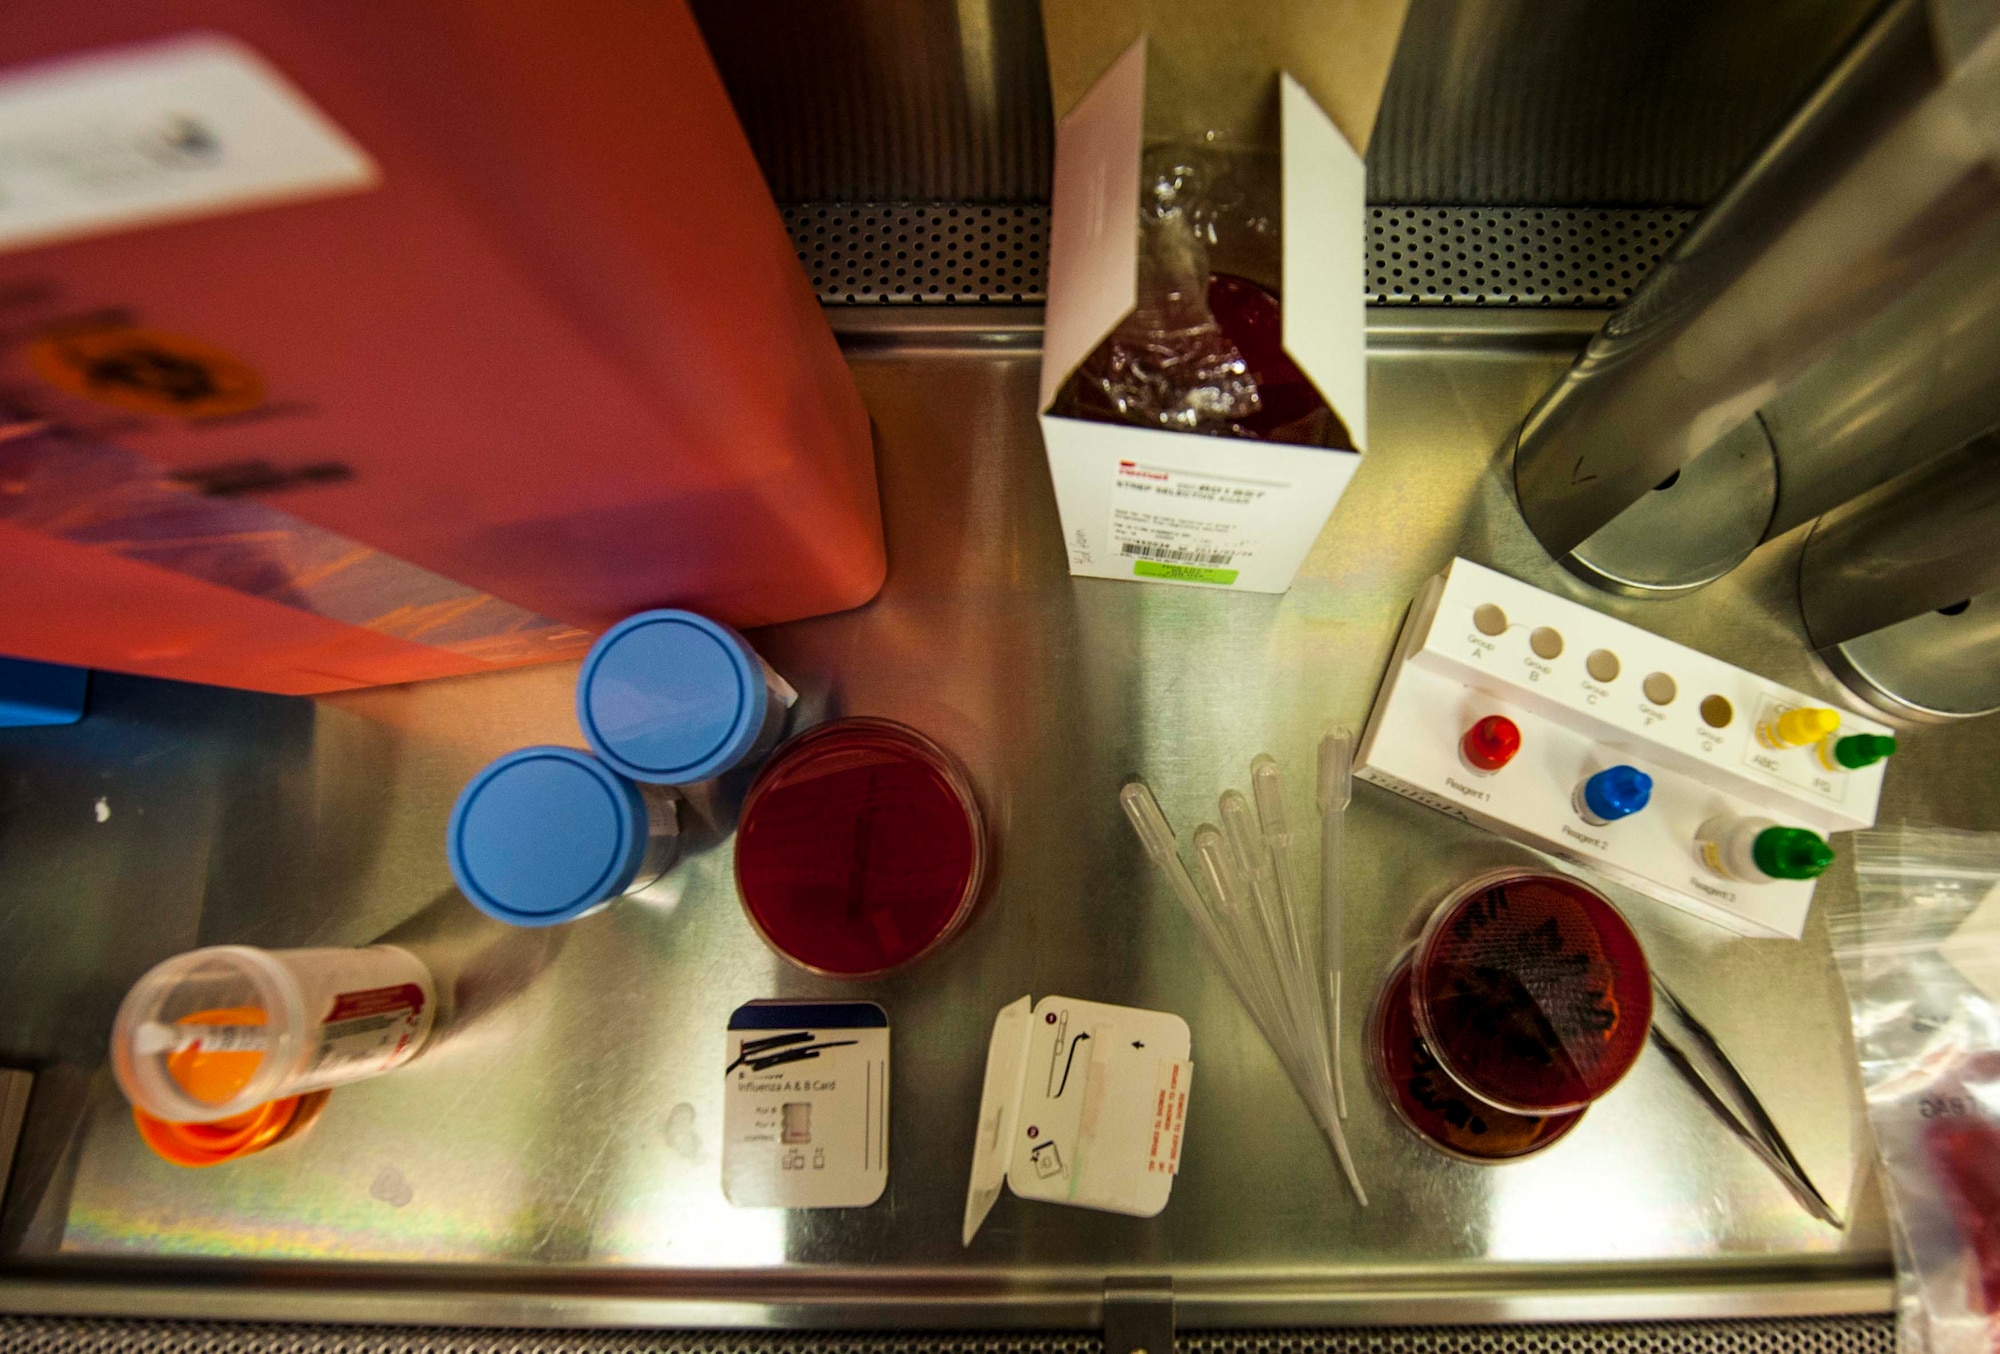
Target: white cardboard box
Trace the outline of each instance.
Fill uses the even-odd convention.
[[[1134,41],[1061,122],[1057,132],[1046,326],[1038,408],[1071,570],[1080,575],[1274,593],[1286,591],[1360,462],[1358,453],[1148,429],[1059,417],[1047,412],[1063,383],[1135,306],[1137,291],[1141,162],[1146,135],[1147,39]],[[1282,72],[1277,77],[1282,198],[1280,299],[1285,349],[1346,425],[1357,448],[1366,448],[1365,298],[1364,293],[1365,171],[1362,158],[1302,84]]]

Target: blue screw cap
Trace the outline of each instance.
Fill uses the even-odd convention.
[[[577,689],[577,714],[590,749],[624,776],[651,783],[684,785],[712,778],[735,766],[753,747],[762,728],[771,699],[760,659],[749,643],[729,627],[685,610],[654,610],[630,616],[598,638],[580,672]]]
[[[89,672],[84,668],[0,656],[0,728],[66,725],[75,723],[83,717]]]
[[[647,810],[638,789],[588,753],[566,747],[536,746],[509,753],[486,766],[462,790],[448,826],[448,856],[456,882],[469,901],[491,916],[516,926],[544,926],[568,921],[629,889],[644,859],[649,834]]]
[[[1594,817],[1607,822],[1629,816],[1645,808],[1649,802],[1653,782],[1650,776],[1629,765],[1620,764],[1611,767],[1588,778],[1583,791],[1584,802]]]

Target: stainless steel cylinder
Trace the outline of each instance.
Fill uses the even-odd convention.
[[[1858,694],[1891,714],[1921,719],[1965,718],[2000,710],[2000,437],[1987,436],[1878,487],[1818,519],[1802,553],[1799,580],[1801,610],[1812,642],[1836,673]]]
[[[1944,451],[1960,446],[2000,425],[2000,220],[1995,220],[1964,248],[1761,411],[1760,418],[1783,471],[1768,536],[1784,533]]]
[[[1983,109],[1992,106],[1987,46],[1961,61],[1938,52],[1923,0],[1896,0],[1863,36],[1822,87],[1604,328],[1576,364],[1529,415],[1518,440],[1514,479],[1523,516],[1547,549],[1584,578],[1627,591],[1675,591],[1707,583],[1741,560],[1777,524],[1786,451],[1758,413],[1939,270],[2000,228],[2000,188]],[[2000,289],[2000,272],[1978,280]]]

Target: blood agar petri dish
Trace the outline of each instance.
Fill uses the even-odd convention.
[[[1634,1064],[1649,1035],[1652,1001],[1650,972],[1637,936],[1607,899],[1578,880],[1545,873],[1503,869],[1469,881],[1439,905],[1427,923],[1411,963],[1414,1023],[1444,1071],[1461,1087],[1496,1107],[1530,1115],[1579,1109],[1609,1091]]]
[[[734,859],[739,893],[752,924],[777,952],[809,971],[844,978],[875,977],[900,968],[935,950],[965,925],[982,891],[988,856],[982,817],[965,771],[951,754],[915,730],[888,720],[852,717],[821,726],[782,745],[754,782],[740,819]]]
[[[1376,1003],[1367,1035],[1372,1064],[1394,1109],[1407,1126],[1442,1152],[1481,1164],[1497,1164],[1526,1158],[1559,1140],[1583,1118],[1583,1109],[1543,1116],[1521,1115],[1486,1104],[1457,1086],[1443,1070],[1416,1029],[1411,1002],[1410,957],[1407,951],[1395,964]]]

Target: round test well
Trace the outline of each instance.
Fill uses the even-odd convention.
[[[628,889],[644,859],[648,841],[648,813],[639,791],[594,757],[572,748],[544,746],[520,749],[489,764],[463,789],[448,826],[448,854],[454,877],[465,896],[487,914],[516,926],[543,926],[569,921]]]
[[[732,628],[688,611],[655,610],[630,616],[599,637],[586,658],[577,683],[577,715],[591,750],[623,775],[645,782],[683,786],[717,776],[743,760],[759,742],[774,703],[759,656]]]
[[[744,907],[752,923],[773,949],[809,971],[842,978],[874,977],[902,967],[931,952],[959,930],[973,911],[985,878],[987,851],[983,821],[968,778],[953,755],[911,728],[882,719],[854,718],[823,725],[784,744],[764,767],[743,806],[735,850],[736,877]]]
[[[1650,973],[1637,937],[1609,901],[1577,879],[1510,869],[1478,877],[1451,894],[1431,915],[1410,964],[1414,1026],[1448,1077],[1490,1105],[1530,1116],[1580,1109],[1610,1090],[1632,1066],[1648,1039],[1652,1001]]]
[[[1416,1029],[1411,1004],[1410,956],[1407,952],[1395,963],[1372,1012],[1366,1040],[1371,1062],[1392,1106],[1406,1125],[1441,1152],[1480,1164],[1501,1164],[1533,1155],[1565,1136],[1583,1118],[1583,1109],[1545,1116],[1521,1115],[1494,1107],[1466,1093],[1446,1075]]]

